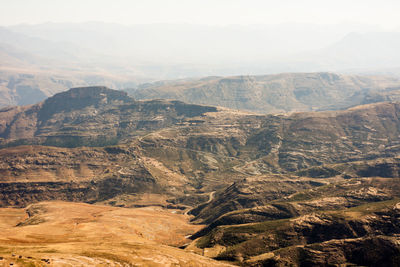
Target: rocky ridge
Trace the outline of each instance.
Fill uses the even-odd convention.
[[[140,85],[135,89],[128,90],[129,93],[137,99],[175,99],[190,103],[227,107],[233,109],[244,110],[262,113],[283,113],[301,111],[326,110],[334,110],[343,109],[353,106],[390,100],[398,100],[400,81],[395,78],[374,76],[341,75],[332,73],[287,73],[273,75],[218,77],[211,77],[200,79],[193,79],[173,81],[164,81]]]
[[[398,222],[399,213],[397,208],[399,199],[379,202],[373,204],[361,205],[354,208],[312,212],[298,217],[286,219],[267,220],[259,223],[251,223],[238,225],[220,226],[214,229],[210,234],[197,240],[196,245],[211,254],[214,249],[214,258],[234,261],[245,266],[279,266],[290,265],[301,266],[305,264],[312,266],[327,266],[345,264],[352,264],[368,266],[375,266],[380,263],[389,266],[396,266],[400,248],[398,244],[399,227]],[[369,252],[377,244],[381,246],[378,254]],[[193,246],[186,249],[190,250],[197,250]]]
[[[184,118],[198,116],[206,112],[216,111],[216,108],[193,105],[188,105],[178,101],[136,101],[123,92],[102,87],[87,87],[83,88],[74,88],[66,92],[57,94],[43,102],[32,106],[5,108],[0,111],[1,122],[0,127],[0,136],[5,144],[15,141],[19,144],[28,143],[75,147],[83,145],[102,146],[109,144],[116,144],[121,139],[133,135],[137,135],[172,125],[181,122]]]

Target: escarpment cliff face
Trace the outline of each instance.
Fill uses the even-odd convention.
[[[2,194],[0,200],[0,206],[25,206],[30,203],[55,199],[62,200],[88,202],[92,203],[112,198],[122,194],[151,192],[168,194],[167,184],[161,185],[141,162],[133,149],[108,147],[104,148],[81,148],[71,149],[35,146],[19,146],[19,147],[0,150],[1,168],[0,173],[1,177],[0,184]]]
[[[9,143],[22,144],[27,143],[74,147],[83,145],[94,146],[100,146],[116,144],[123,138],[140,135],[144,133],[176,124],[187,118],[201,115],[206,112],[214,112],[217,108],[194,105],[188,105],[178,101],[136,101],[123,92],[102,87],[86,87],[84,88],[74,88],[66,92],[57,94],[43,102],[33,106],[8,108],[0,110],[0,136],[5,144]]]

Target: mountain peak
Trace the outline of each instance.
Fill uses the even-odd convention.
[[[72,88],[68,91],[57,94],[51,98],[62,97],[67,97],[75,99],[90,98],[98,99],[98,98],[102,99],[105,97],[115,100],[128,101],[128,102],[132,101],[132,98],[128,97],[127,93],[122,91],[110,89],[110,88],[103,86],[92,86],[88,87],[80,87]]]
[[[79,87],[73,88],[67,91],[59,93],[47,99],[43,104],[41,111],[40,118],[46,118],[52,114],[64,112],[68,112],[74,110],[80,110],[90,106],[95,106],[93,107],[99,108],[106,105],[111,105],[127,103],[133,103],[134,99],[128,96],[126,92],[110,89],[106,87],[102,86],[93,86],[89,87]]]

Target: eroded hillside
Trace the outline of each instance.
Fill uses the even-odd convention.
[[[187,118],[198,116],[206,112],[216,111],[217,108],[194,105],[188,105],[178,101],[144,101],[138,102],[128,96],[123,92],[102,87],[87,87],[85,88],[74,88],[66,92],[57,94],[43,102],[30,106],[5,108],[0,111],[0,137],[5,144],[15,141],[19,144],[24,143],[31,143],[72,147],[85,145],[96,146],[101,146],[118,143],[120,139],[145,133],[176,124]]]
[[[370,176],[398,176],[398,164],[396,160],[400,147],[398,114],[400,109],[399,103],[370,104],[344,111],[309,113],[295,113],[291,115],[260,115],[204,106],[190,105],[174,101],[136,101],[119,91],[94,87],[88,88],[77,88],[55,96],[38,105],[12,108],[1,112],[3,146],[23,143],[53,145],[68,147],[72,146],[91,145],[104,146],[95,148],[58,148],[31,146],[16,148],[5,148],[0,151],[2,159],[2,190],[10,190],[3,199],[18,199],[17,186],[24,192],[31,191],[23,186],[32,183],[53,183],[55,188],[74,188],[77,192],[76,200],[91,202],[101,201],[127,193],[144,193],[167,194],[172,204],[197,203],[207,199],[207,194],[248,176],[277,173],[318,178]],[[24,198],[30,199],[29,194],[24,194]],[[23,198],[19,198],[20,203],[24,203]],[[83,186],[78,191],[77,185]],[[111,183],[116,186],[108,188]]]
[[[125,93],[101,87],[74,88],[56,95],[37,105],[4,109],[0,113],[2,148],[0,152],[0,206],[5,207],[39,207],[52,204],[34,204],[43,201],[58,200],[96,204],[129,208],[138,207],[154,207],[192,220],[191,239],[179,244],[186,248],[181,253],[193,252],[209,257],[247,266],[281,266],[285,264],[321,266],[332,264],[385,265],[394,266],[399,254],[398,235],[399,170],[400,130],[399,114],[400,104],[396,102],[386,102],[364,105],[341,111],[307,112],[276,115],[265,115],[165,100],[136,101]],[[380,244],[380,254],[368,254],[374,244]],[[79,254],[82,262],[99,257]],[[45,212],[37,217],[40,224],[47,220]],[[12,260],[12,246],[7,248],[7,261]],[[131,262],[127,254],[123,254],[124,261]],[[40,252],[35,258],[45,256]],[[60,259],[53,255],[51,261]],[[28,222],[36,220],[34,215]]]

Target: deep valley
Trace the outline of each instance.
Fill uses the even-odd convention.
[[[400,184],[400,103],[396,102],[396,90],[391,101],[380,101],[338,110],[265,114],[208,105],[190,104],[175,100],[136,100],[124,92],[101,87],[81,87],[57,94],[35,105],[4,108],[0,110],[0,216],[2,233],[0,240],[0,259],[5,264],[12,263],[29,266],[48,264],[69,266],[80,265],[222,266],[227,265],[258,266],[330,266],[336,265],[398,266],[400,254],[399,238]]]

